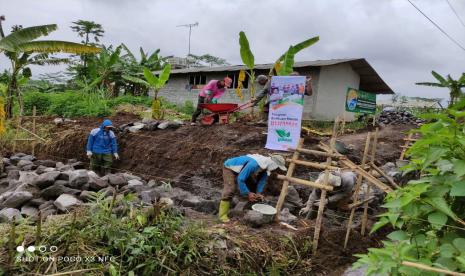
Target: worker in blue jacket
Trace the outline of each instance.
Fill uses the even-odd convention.
[[[114,128],[110,120],[106,119],[102,123],[99,128],[96,128],[91,131],[88,137],[87,145],[86,149],[87,151],[87,155],[90,160],[90,169],[100,175],[105,175],[111,172],[111,168],[113,160],[113,156],[115,159],[119,159],[117,142],[116,137],[112,129]]]
[[[238,189],[241,196],[247,197],[249,201],[254,202],[264,199],[262,195],[267,179],[271,172],[279,168],[286,172],[285,161],[281,155],[275,155],[265,156],[258,154],[251,154],[247,155],[231,158],[224,162],[223,173],[224,187],[223,185],[222,199],[219,208],[219,219],[223,222],[229,222],[228,213],[230,207],[230,203],[232,198]],[[248,186],[249,183],[252,187]]]

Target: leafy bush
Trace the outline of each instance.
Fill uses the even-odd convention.
[[[89,93],[77,91],[65,91],[67,92],[55,93],[27,92],[24,96],[25,115],[31,115],[34,104],[37,110],[37,114],[42,115],[48,115],[68,117],[91,116],[102,117],[110,115],[117,106],[125,104],[150,106],[152,99],[148,97],[123,96],[110,99],[106,99],[101,95],[97,93]]]
[[[389,223],[396,230],[388,235],[389,241],[384,243],[385,247],[380,249],[370,249],[368,254],[360,256],[356,266],[367,264],[369,273],[396,275],[421,275],[426,274],[418,269],[400,265],[402,261],[411,261],[448,270],[465,272],[465,126],[463,122],[465,112],[461,111],[465,106],[465,100],[458,105],[447,110],[447,114],[430,114],[421,116],[434,122],[421,126],[418,131],[421,135],[421,139],[416,142],[408,152],[411,158],[410,164],[403,168],[405,173],[413,171],[420,171],[422,177],[418,180],[411,181],[405,186],[388,194],[384,206],[388,211],[380,216],[380,220],[373,226],[373,232]]]
[[[182,107],[180,107],[179,111],[186,114],[192,115],[194,112],[196,107],[194,107],[193,102],[189,100],[185,101]]]

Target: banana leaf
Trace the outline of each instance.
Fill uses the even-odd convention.
[[[244,32],[242,30],[239,34],[240,52],[241,58],[244,64],[246,65],[248,69],[253,70],[254,66],[254,56],[252,52],[251,51],[249,43],[247,38]]]

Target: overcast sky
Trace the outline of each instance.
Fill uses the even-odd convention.
[[[60,28],[48,38],[80,42],[80,38],[69,29],[71,22],[79,19],[96,21],[104,26],[105,34],[102,43],[115,45],[124,43],[136,52],[139,46],[151,52],[159,47],[163,55],[186,56],[188,48],[188,29],[175,26],[182,24],[199,22],[199,26],[192,33],[192,53],[197,54],[207,53],[224,58],[231,64],[240,64],[238,33],[242,30],[246,32],[257,63],[271,63],[292,44],[313,36],[320,35],[320,42],[303,51],[296,57],[296,61],[326,59],[364,57],[395,92],[405,95],[431,97],[447,97],[448,93],[445,89],[414,86],[415,81],[433,81],[430,71],[434,70],[444,75],[450,74],[456,79],[464,70],[465,52],[449,40],[405,0],[212,0],[19,0],[0,0],[0,13],[6,16],[4,29],[8,34],[12,25],[17,24],[28,26],[55,23]],[[465,29],[449,7],[446,0],[413,0],[421,9],[460,43],[465,46]],[[465,22],[465,0],[449,0],[461,17]],[[59,71],[60,67],[33,68],[33,74]],[[5,57],[0,56],[0,70],[7,68],[8,63]]]

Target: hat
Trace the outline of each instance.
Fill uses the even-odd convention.
[[[230,86],[231,88],[232,80],[232,79],[228,77],[225,77],[224,80],[225,86],[229,88]]]
[[[287,169],[285,165],[285,158],[284,160],[283,156],[277,154],[274,154],[270,155],[271,160],[282,170],[285,171],[287,171]]]
[[[256,81],[259,82],[264,81],[268,81],[268,77],[264,75],[259,75],[258,77],[257,75]]]

